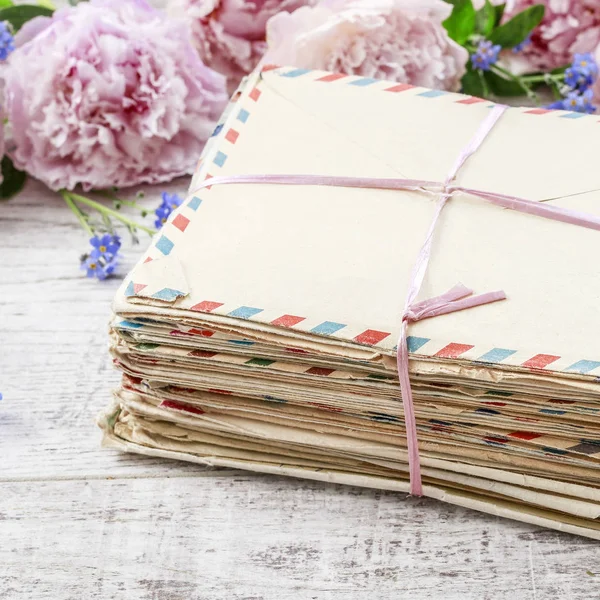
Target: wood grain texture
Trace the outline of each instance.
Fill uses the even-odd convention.
[[[116,279],[100,282],[85,279],[78,267],[78,257],[87,249],[87,237],[61,199],[36,182],[31,182],[19,197],[0,204],[0,240],[2,256],[0,260],[0,320],[1,332],[0,355],[0,389],[5,399],[0,405],[0,450],[5,459],[0,469],[0,477],[14,479],[93,477],[154,472],[157,461],[140,457],[114,455],[99,449],[100,433],[94,423],[95,415],[109,400],[109,390],[117,385],[118,375],[112,368],[107,352],[107,332],[111,300],[120,282]],[[127,252],[129,266],[149,241],[143,238],[141,245]],[[145,203],[149,206],[158,205],[160,189],[149,191]],[[174,466],[166,464],[162,473],[190,472],[187,466]],[[171,186],[174,191],[184,192],[187,183],[185,179]]]
[[[425,500],[402,500],[393,494],[279,478],[232,473],[208,477],[89,481],[18,482],[5,485],[0,500],[0,597],[15,599],[138,598],[144,600],[202,600],[241,599],[266,600],[319,599],[487,599],[598,598],[600,582],[584,573],[597,555],[596,544],[548,531],[525,531],[521,526]]]
[[[138,599],[143,600],[290,600],[408,599],[541,600],[560,598],[579,600],[600,598],[600,551],[594,542],[481,514],[429,500],[408,498],[389,493],[229,471],[208,471],[198,466],[101,450],[94,416],[105,406],[118,379],[107,354],[107,326],[111,299],[120,281],[97,282],[84,279],[78,268],[78,257],[87,246],[87,238],[61,199],[33,181],[18,198],[0,204],[0,390],[4,395],[0,413],[0,600]],[[146,205],[157,205],[160,189],[147,187]],[[189,182],[179,179],[168,190],[183,192]],[[142,248],[127,251],[129,266]]]
[[[37,183],[30,183],[22,196],[0,205],[2,256],[0,263],[0,389],[4,394],[0,414],[0,598],[61,600],[118,598],[219,600],[248,599],[448,598],[599,599],[600,578],[585,573],[600,571],[598,546],[593,542],[480,514],[428,500],[409,499],[388,493],[228,471],[206,471],[198,466],[100,450],[100,434],[94,423],[95,414],[106,405],[118,378],[108,359],[106,333],[110,302],[119,281],[95,282],[83,278],[76,262],[88,241],[61,200]],[[157,204],[159,190],[147,187],[147,206]],[[173,191],[184,191],[186,180],[171,185]],[[137,251],[128,251],[132,263]]]

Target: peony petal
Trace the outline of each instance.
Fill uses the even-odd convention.
[[[457,90],[468,59],[468,53],[449,38],[442,24],[451,9],[443,0],[323,0],[318,6],[301,8],[291,14],[281,13],[273,17],[267,25],[267,41],[269,46],[264,61],[276,64],[288,64],[302,68],[323,69],[368,77],[392,80],[432,88]]]
[[[7,93],[6,111],[12,127],[11,154],[15,164],[54,189],[82,187],[87,189],[161,182],[191,172],[200,153],[227,101],[224,78],[204,65],[194,50],[188,28],[182,21],[165,19],[144,0],[92,0],[56,12],[52,18],[38,24],[37,34],[24,36],[24,42],[11,56],[4,71]]]

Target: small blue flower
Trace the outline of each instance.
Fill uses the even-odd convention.
[[[570,92],[563,101],[566,110],[584,113],[591,113],[595,112],[596,108],[592,103],[593,97],[593,90],[588,89],[581,93],[574,91]]]
[[[8,23],[5,21],[0,22],[0,61],[5,61],[9,55],[11,53],[15,50],[14,39]]]
[[[529,34],[522,42],[513,47],[512,52],[514,53],[518,53],[522,51],[523,49],[531,44],[531,34]]]
[[[566,97],[547,106],[547,108],[577,112],[590,114],[596,111],[596,107],[592,104],[593,96],[593,92],[590,88],[582,92],[575,90],[568,93]]]
[[[82,261],[81,268],[85,270],[87,278],[96,278],[100,280],[104,280],[108,277],[113,274],[117,266],[117,259],[114,257],[108,261],[103,258],[94,258],[90,256]]]
[[[492,41],[482,40],[477,44],[477,51],[471,55],[471,62],[473,67],[480,70],[485,71],[489,70],[491,66],[497,62],[501,46],[499,45],[493,45]]]
[[[90,257],[96,259],[103,258],[108,261],[109,261],[118,254],[121,244],[120,236],[116,235],[105,234],[100,238],[97,236],[91,238],[90,243],[93,248],[90,254]]]
[[[589,52],[584,54],[575,54],[573,62],[569,68],[565,72],[565,82],[571,89],[583,91],[593,84],[598,75],[598,67],[594,59]]]
[[[580,73],[576,70],[570,67],[565,70],[565,76],[564,80],[567,85],[572,89],[582,88],[583,89],[587,88],[592,82],[590,77],[586,75]]]
[[[566,110],[564,106],[564,99],[560,99],[553,102],[549,104],[544,106],[544,108],[555,110]]]
[[[580,72],[590,73],[594,79],[598,74],[598,67],[591,53],[576,53],[573,60],[572,67]]]
[[[169,194],[166,192],[161,193],[162,200],[162,204],[169,207],[173,210],[180,206],[183,200],[176,194]]]
[[[177,194],[168,194],[167,192],[163,192],[161,196],[163,201],[155,211],[156,219],[154,224],[157,229],[160,229],[167,221],[171,213],[180,206],[183,201]]]
[[[162,204],[155,210],[155,214],[157,218],[154,223],[156,229],[159,229],[166,223],[169,216],[172,211],[167,207]]]

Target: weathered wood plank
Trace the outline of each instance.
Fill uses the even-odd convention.
[[[600,596],[600,579],[586,574],[586,569],[597,569],[597,544],[551,531],[524,531],[523,526],[425,500],[403,499],[394,494],[272,477],[234,474],[226,477],[181,478],[66,482],[12,483],[3,485],[0,501],[0,597],[15,600],[129,598],[164,600],[260,599],[265,600],[368,598],[391,599],[439,598],[454,599],[515,599],[594,598]]]
[[[100,433],[93,418],[109,401],[111,388],[117,386],[118,374],[112,367],[107,350],[107,328],[111,300],[120,282],[116,280],[100,282],[85,279],[78,267],[78,257],[87,247],[87,237],[61,199],[36,182],[31,182],[19,197],[0,204],[0,241],[2,248],[0,264],[0,391],[5,396],[0,405],[0,451],[4,459],[0,469],[0,479],[116,476],[136,474],[155,474],[158,467],[165,474],[190,472],[190,466],[102,451],[99,447]],[[141,246],[125,250],[128,257],[122,273],[137,259],[147,240],[142,240]],[[149,188],[144,203],[150,207],[158,204],[160,188]],[[187,182],[184,178],[169,187],[173,191],[184,192]]]

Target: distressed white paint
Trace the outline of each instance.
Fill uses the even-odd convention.
[[[78,256],[87,244],[86,237],[60,198],[31,182],[21,196],[0,205],[0,389],[4,394],[0,414],[0,598],[13,600],[134,598],[164,600],[298,599],[401,598],[488,599],[600,598],[600,578],[585,573],[600,570],[600,552],[595,542],[499,519],[427,500],[406,499],[395,494],[228,471],[206,471],[197,466],[101,451],[94,416],[106,403],[117,378],[108,358],[106,330],[110,301],[119,281],[96,282],[84,279],[77,268]],[[149,189],[145,203],[157,204],[159,189]],[[183,191],[186,181],[178,181],[171,189]]]

